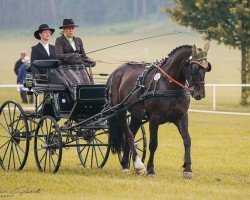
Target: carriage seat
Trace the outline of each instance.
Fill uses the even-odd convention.
[[[59,60],[35,60],[33,63],[33,65],[39,69],[49,69],[58,68],[59,64]]]
[[[59,66],[59,60],[36,60],[32,63],[31,70],[35,75],[35,77],[40,77],[35,81],[39,84],[43,84],[45,83],[54,84],[65,85],[63,80],[57,69]]]

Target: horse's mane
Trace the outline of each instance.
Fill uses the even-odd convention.
[[[178,47],[177,47],[171,51],[168,55],[168,58],[172,56],[177,52],[182,49],[188,48],[189,49],[193,47],[190,45],[183,45]]]
[[[164,65],[169,59],[173,57],[176,53],[177,52],[180,50],[185,49],[189,49],[193,47],[190,45],[182,45],[178,47],[177,47],[171,51],[168,55],[168,57],[163,58],[161,61],[161,65]]]
[[[162,58],[159,62],[158,60],[155,62],[154,63],[163,65],[170,59],[178,52],[179,52],[179,50],[185,49],[189,49],[193,47],[190,45],[180,45],[182,46],[177,47],[171,51],[168,55],[168,57]],[[124,64],[135,65],[135,64],[140,66],[142,67],[146,67],[144,66],[149,64],[151,63],[142,62],[138,62],[130,61],[132,62],[128,62]],[[121,67],[124,65],[120,66]]]

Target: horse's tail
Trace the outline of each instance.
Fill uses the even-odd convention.
[[[123,146],[124,146],[125,141],[124,137],[124,133],[122,129],[116,116],[114,116],[108,119],[109,135],[109,142],[111,145],[111,150],[113,153],[117,153],[121,151]]]
[[[111,150],[113,153],[117,153],[121,151],[123,146],[124,146],[125,140],[124,136],[124,132],[118,120],[117,116],[113,116],[106,121],[108,121],[109,133],[109,142],[111,145]],[[118,71],[120,67],[116,70],[110,75],[106,85],[106,92],[105,97],[106,95],[106,100],[110,107],[111,107],[117,103],[117,98],[118,96],[117,91],[113,91],[112,92],[114,84],[117,87],[115,88],[119,88],[120,83],[121,79],[121,75],[115,76],[116,72]]]

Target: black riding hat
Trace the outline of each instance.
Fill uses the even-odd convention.
[[[59,29],[62,29],[66,27],[78,27],[78,25],[75,25],[73,20],[71,19],[64,19],[63,22],[63,26],[60,26]]]
[[[37,29],[34,33],[34,37],[39,40],[41,39],[40,35],[38,34],[40,33],[44,30],[50,30],[51,31],[51,35],[54,33],[55,29],[51,28],[46,24],[43,24],[39,26],[38,31]]]

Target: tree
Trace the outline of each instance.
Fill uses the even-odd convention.
[[[243,84],[250,83],[250,0],[192,0],[188,1],[184,0],[174,0],[175,4],[174,4],[173,8],[165,8],[165,12],[167,12],[173,20],[180,24],[185,26],[190,27],[195,30],[207,29],[209,31],[206,35],[206,39],[212,39],[216,40],[220,43],[223,43],[231,47],[240,49],[242,58],[241,69],[241,79]],[[250,88],[244,88],[243,86],[241,96],[241,104],[244,105],[249,104],[250,100]]]

